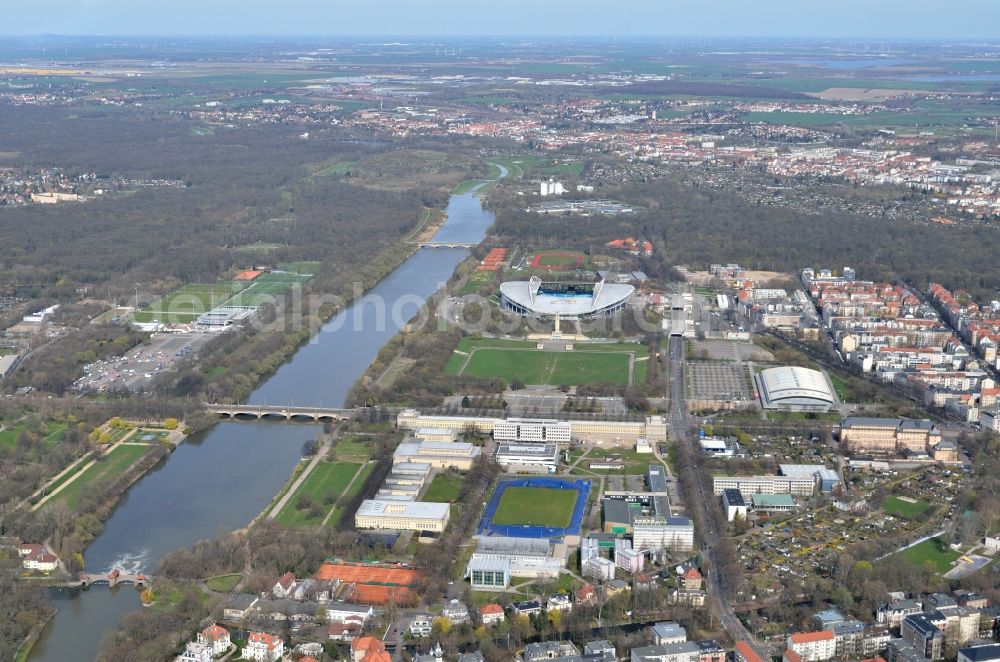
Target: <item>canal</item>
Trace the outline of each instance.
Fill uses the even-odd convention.
[[[315,437],[319,426],[271,422],[225,422],[190,438],[127,492],[99,535],[85,551],[88,572],[118,568],[152,572],[166,553],[244,526],[263,510],[287,479],[300,458],[304,443]],[[382,347],[448,279],[468,253],[466,249],[422,248],[362,297],[325,324],[320,331],[250,397],[253,403],[342,406],[352,384],[362,375]],[[34,662],[58,662],[94,659],[104,634],[115,628],[121,616],[139,607],[138,592],[126,587],[112,591],[103,586],[86,589],[52,589],[51,600],[57,611],[27,659]],[[480,242],[494,219],[474,191],[450,197],[445,223],[434,236],[434,241]]]

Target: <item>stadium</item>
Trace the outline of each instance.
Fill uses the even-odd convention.
[[[836,403],[832,389],[824,374],[818,371],[796,366],[783,366],[764,370],[755,376],[755,380],[761,404],[764,409],[777,409],[799,411],[827,411]]]
[[[591,486],[590,480],[584,479],[570,480],[546,477],[502,478],[485,508],[477,529],[477,536],[501,536],[519,538],[541,538],[558,539],[566,536],[579,535]],[[545,491],[558,490],[569,499],[546,499]],[[504,511],[509,505],[517,512],[516,521],[506,521]],[[563,521],[549,520],[552,516]],[[523,493],[515,495],[519,490]]]
[[[635,290],[632,285],[608,283],[602,280],[595,283],[573,282],[546,282],[535,276],[527,281],[511,281],[500,284],[500,305],[503,310],[521,315],[546,318],[558,316],[565,319],[611,316],[621,311]]]

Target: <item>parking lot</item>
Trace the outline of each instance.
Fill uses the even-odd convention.
[[[158,374],[173,370],[181,361],[194,357],[199,349],[216,334],[201,333],[175,334],[162,333],[153,335],[148,342],[139,345],[122,356],[89,364],[83,368],[85,373],[74,385],[74,390],[81,393],[88,392],[102,392],[126,389],[133,392],[148,387]]]
[[[685,366],[685,378],[688,398],[695,401],[712,400],[746,401],[751,398],[748,373],[745,365],[730,362],[712,361],[687,362]]]

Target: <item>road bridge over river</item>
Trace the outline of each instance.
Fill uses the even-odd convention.
[[[315,421],[334,420],[351,420],[363,409],[341,408],[330,408],[310,406],[303,406],[299,407],[282,405],[226,404],[204,403],[205,409],[224,418],[251,417],[259,419],[268,418],[280,418],[286,420],[311,420]]]

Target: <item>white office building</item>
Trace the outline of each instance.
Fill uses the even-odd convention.
[[[692,521],[685,517],[637,516],[632,521],[633,543],[637,550],[652,550],[657,551],[665,549],[672,552],[691,552],[694,548],[694,529]]]
[[[798,496],[811,496],[816,488],[816,479],[813,475],[803,476],[789,476],[761,475],[759,476],[717,476],[713,478],[713,490],[715,495],[720,495],[727,489],[737,489],[745,496],[755,494],[790,494]]]
[[[560,421],[553,419],[537,419],[509,418],[509,419],[497,421],[494,426],[494,439],[498,441],[531,442],[567,443],[571,440],[571,424],[567,421]]]

